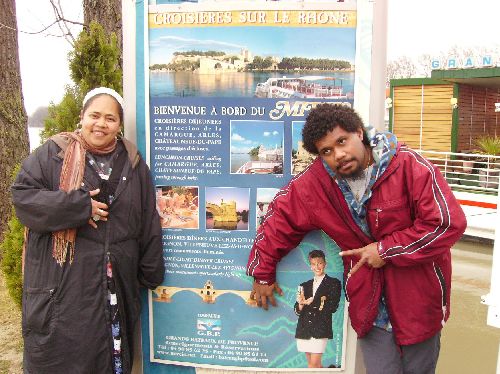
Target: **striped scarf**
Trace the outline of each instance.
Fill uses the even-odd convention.
[[[86,142],[79,130],[73,132],[64,132],[56,135],[67,139],[69,143],[65,151],[64,156],[60,179],[59,189],[66,192],[79,189],[82,183],[84,174],[86,151],[99,155],[112,153],[115,150],[117,142],[116,138],[109,144],[104,147],[98,148],[93,147]],[[77,230],[76,228],[63,229],[52,233],[53,243],[52,254],[57,263],[61,266],[65,263],[69,250],[70,257],[70,264],[73,263]]]

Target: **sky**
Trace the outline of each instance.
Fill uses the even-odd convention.
[[[304,122],[302,121],[297,121],[293,123],[292,132],[292,145],[293,149],[297,150],[298,148],[298,142],[303,140],[302,139],[302,130],[304,126]]]
[[[267,149],[282,148],[283,144],[283,122],[265,121],[231,121],[231,153],[247,153],[252,149],[261,145],[262,145]]]
[[[237,211],[249,210],[249,205],[250,193],[248,188],[224,187],[207,187],[205,192],[206,196],[206,203],[220,204],[222,200],[225,202],[235,201]]]
[[[16,9],[19,35],[19,54],[24,100],[27,113],[31,114],[40,106],[48,106],[51,101],[56,103],[60,101],[63,95],[65,85],[72,83],[69,74],[67,56],[72,46],[62,37],[50,36],[62,34],[57,25],[52,26],[45,32],[38,34],[29,34],[25,32],[35,32],[43,29],[55,20],[54,14],[49,0],[16,0]],[[78,21],[83,20],[83,9],[80,0],[61,0],[65,18]],[[76,36],[81,28],[74,25],[73,30]]]
[[[500,55],[500,0],[490,0],[460,1],[454,0],[388,0],[387,34],[387,50],[388,60],[393,60],[403,56],[416,57],[425,54],[436,56],[456,45],[460,47],[480,47],[495,48]],[[69,44],[64,38],[51,36],[47,34],[60,34],[58,27],[53,26],[43,33],[34,35],[24,33],[38,31],[49,25],[54,19],[53,13],[49,0],[16,0],[16,7],[18,22],[21,72],[25,104],[28,114],[32,113],[40,106],[46,106],[52,101],[58,103],[62,97],[65,85],[71,83],[68,67],[67,55],[71,48]],[[84,17],[80,0],[61,0],[65,18],[72,20],[80,20]],[[75,36],[78,32],[78,27],[74,26]]]
[[[280,189],[272,188],[258,188],[257,191],[257,199],[255,199],[259,202],[263,202],[270,203]]]

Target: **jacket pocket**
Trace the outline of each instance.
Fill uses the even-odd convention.
[[[401,199],[385,201],[372,201],[367,210],[367,219],[369,223],[372,234],[377,238],[392,232],[404,229],[411,226],[413,224],[413,220],[409,204],[406,198]]]
[[[25,334],[27,334],[32,331],[44,335],[49,334],[54,315],[54,309],[55,305],[54,296],[57,288],[27,288],[24,293],[23,302],[23,319],[22,323]]]

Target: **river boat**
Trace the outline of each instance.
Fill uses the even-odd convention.
[[[237,170],[235,174],[273,174],[277,173],[282,174],[282,162],[262,161],[248,161]]]
[[[343,92],[342,79],[338,78],[322,76],[285,77],[276,77],[270,78],[265,82],[256,84],[255,96],[259,98],[315,98],[336,99],[348,97]],[[333,81],[332,84],[325,84],[324,81]]]

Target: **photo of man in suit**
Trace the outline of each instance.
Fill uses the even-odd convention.
[[[333,339],[332,322],[332,316],[338,308],[341,294],[341,282],[336,278],[329,277],[325,272],[326,265],[326,261],[324,252],[320,250],[314,250],[309,253],[308,257],[311,268],[314,274],[314,278],[301,284],[298,289],[296,302],[294,308],[296,313],[299,317],[295,335],[297,342],[297,350],[306,354],[307,363],[309,368],[322,368],[322,356],[325,351],[328,339]]]

